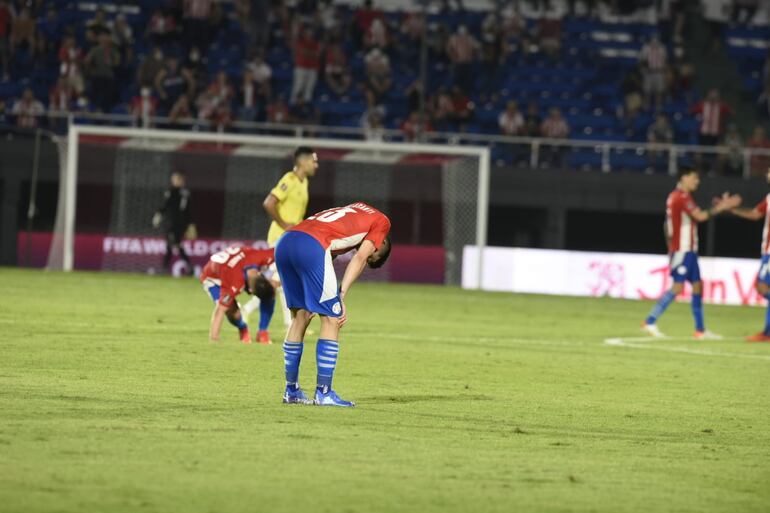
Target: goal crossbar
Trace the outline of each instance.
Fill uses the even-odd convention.
[[[143,128],[111,127],[71,124],[69,130],[67,144],[66,172],[64,176],[64,196],[65,200],[64,217],[62,267],[66,271],[71,271],[74,266],[75,216],[77,200],[78,148],[80,137],[84,135],[131,138],[137,140],[145,139],[154,141],[173,140],[254,146],[291,148],[301,145],[327,149],[347,149],[355,151],[412,154],[428,154],[444,156],[473,157],[478,159],[478,183],[476,203],[476,245],[479,250],[477,254],[477,289],[481,286],[483,251],[487,242],[490,176],[490,151],[488,147],[474,146],[447,145],[398,142],[358,141],[339,139],[305,138],[238,134],[215,132],[200,132]]]

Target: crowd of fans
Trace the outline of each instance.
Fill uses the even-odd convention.
[[[122,113],[132,116],[137,124],[149,125],[155,117],[165,118],[164,125],[187,125],[198,122],[217,130],[231,130],[235,121],[262,121],[313,125],[322,122],[317,101],[319,91],[337,98],[357,96],[364,100],[360,123],[369,139],[384,139],[387,128],[400,128],[405,139],[413,140],[430,131],[465,131],[474,120],[478,103],[496,97],[497,76],[503,66],[537,52],[555,63],[563,59],[562,26],[564,16],[594,17],[600,8],[626,14],[651,2],[576,0],[559,3],[561,11],[548,0],[530,0],[529,7],[540,13],[539,19],[526,20],[517,1],[500,0],[475,31],[465,24],[430,23],[422,12],[404,13],[395,21],[367,0],[351,11],[328,0],[279,1],[233,0],[224,4],[214,0],[168,0],[147,16],[129,19],[124,11],[97,7],[87,22],[68,23],[57,9],[58,2],[42,0],[0,0],[0,60],[3,82],[24,78],[11,72],[15,62],[27,62],[27,69],[58,69],[47,98],[36,98],[34,88],[25,88],[17,98],[0,100],[0,119],[31,129],[45,122],[54,127],[62,125],[67,115],[87,112]],[[732,110],[713,89],[700,101],[694,90],[695,70],[681,44],[684,24],[683,1],[670,3],[665,43],[656,33],[641,48],[638,65],[618,85],[624,96],[617,114],[630,129],[642,113],[655,114],[645,134],[648,142],[667,143],[674,141],[674,131],[663,107],[673,98],[685,98],[698,122],[698,144],[741,147],[740,133],[729,122]],[[558,107],[541,108],[535,100],[521,107],[511,99],[498,116],[499,135],[564,139],[574,130]],[[244,54],[235,67],[211,68],[209,58],[211,44],[227,31],[238,31]],[[445,64],[450,80],[427,88],[419,81],[420,49],[424,37],[431,66]],[[276,46],[286,48],[291,62],[291,86],[275,88],[275,71],[266,56]],[[735,0],[734,18],[739,21],[753,19],[757,2]],[[385,100],[399,94],[406,108],[400,117],[388,112]],[[756,148],[769,146],[760,127],[746,144]],[[759,103],[770,116],[770,80]],[[412,83],[396,91],[395,75],[413,76]],[[555,145],[550,160],[563,160],[563,153]],[[355,55],[363,56],[360,68],[353,66]],[[764,75],[770,75],[770,56]]]

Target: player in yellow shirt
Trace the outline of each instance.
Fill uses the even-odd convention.
[[[268,244],[273,247],[286,230],[299,223],[305,218],[308,202],[308,187],[309,179],[314,176],[318,168],[318,156],[312,148],[305,146],[301,146],[294,151],[294,168],[285,174],[270,192],[263,202],[263,207],[272,220],[269,230],[267,240]],[[247,317],[260,306],[260,319],[265,318],[269,320],[273,312],[262,311],[271,307],[267,305],[260,305],[259,299],[255,298],[243,306],[243,312]],[[291,325],[291,315],[286,303],[282,289],[278,287],[277,292],[281,300],[285,326]],[[260,329],[258,336],[258,341],[269,344],[269,335],[265,329]],[[273,279],[278,280],[278,274],[274,273]]]

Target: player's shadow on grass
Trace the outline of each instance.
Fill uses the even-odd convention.
[[[460,394],[454,395],[442,394],[444,395],[430,394],[395,395],[384,395],[372,396],[357,398],[361,403],[374,404],[403,404],[419,402],[454,402],[477,401],[490,401],[493,397],[482,395]]]

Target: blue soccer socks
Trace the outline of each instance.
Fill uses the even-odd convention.
[[[268,301],[261,301],[259,305],[260,314],[259,323],[259,331],[263,331],[268,330],[270,323],[274,313],[275,307],[275,298]]]
[[[676,296],[670,289],[661,297],[653,308],[646,320],[646,324],[650,325],[656,323],[658,319],[665,311],[668,307],[674,300]]]
[[[284,354],[285,372],[287,386],[292,385],[297,386],[298,380],[299,368],[304,346],[303,342],[295,342],[285,341],[283,345]]]
[[[703,309],[702,294],[692,294],[691,305],[692,312],[695,322],[695,328],[697,332],[701,332],[705,331]]]
[[[323,339],[319,339],[317,345],[316,353],[317,367],[317,387],[326,390],[330,390],[339,350],[339,344],[335,341]]]

